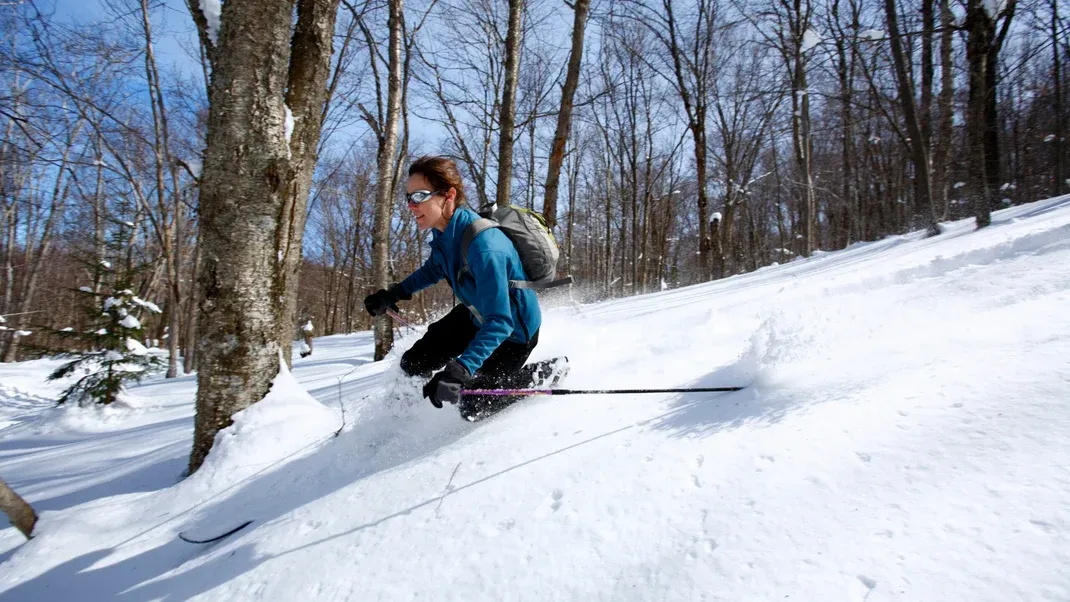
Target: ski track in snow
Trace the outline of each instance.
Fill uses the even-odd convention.
[[[0,366],[0,475],[40,511],[37,537],[26,544],[12,527],[0,532],[0,600],[393,600],[410,598],[512,600],[1070,600],[1070,275],[1070,196],[998,211],[992,228],[974,232],[971,220],[945,224],[946,234],[928,239],[914,232],[698,286],[588,305],[561,305],[547,311],[534,360],[564,354],[572,360],[567,388],[719,386],[752,383],[745,391],[722,394],[579,396],[529,399],[475,426],[419,400],[419,383],[399,375],[397,358],[420,334],[407,330],[386,362],[372,363],[369,333],[318,338],[313,356],[293,359],[293,376],[322,408],[283,378],[275,404],[259,404],[223,437],[203,470],[183,480],[191,440],[195,378],[147,379],[114,409],[52,408],[60,384],[43,382],[55,359]],[[198,546],[178,541],[177,532],[220,534],[251,518],[255,523],[220,542]]]

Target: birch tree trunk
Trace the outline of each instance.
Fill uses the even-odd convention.
[[[0,478],[0,507],[13,525],[28,539],[32,537],[32,532],[37,520],[37,515],[31,506],[22,498],[4,481]]]
[[[941,87],[938,99],[939,113],[938,129],[935,143],[933,147],[933,186],[934,202],[938,207],[940,219],[948,215],[948,185],[951,166],[951,153],[953,129],[954,78],[952,61],[953,25],[954,18],[950,6],[950,0],[940,0],[941,25],[940,46]]]
[[[402,61],[401,52],[403,28],[403,0],[390,0],[388,22],[389,36],[388,84],[385,126],[381,134],[378,152],[378,166],[376,204],[374,221],[372,271],[373,285],[379,288],[386,288],[389,284],[390,225],[393,182],[395,173],[394,162],[397,153],[398,133],[401,110],[402,84]],[[380,316],[374,320],[375,362],[383,359],[393,346],[392,320],[387,316]]]
[[[201,264],[198,269],[199,306],[198,327],[198,389],[194,439],[189,472],[198,470],[210,450],[217,432],[231,424],[231,416],[263,398],[279,368],[280,355],[288,361],[308,190],[316,157],[338,0],[300,0],[297,6],[298,22],[290,39],[293,5],[285,0],[230,0],[224,3],[217,48],[211,48],[212,74],[210,85],[207,144],[201,188]],[[196,4],[190,0],[194,21],[202,28],[207,23]],[[202,40],[212,38],[202,31]]]
[[[504,206],[509,204],[511,193],[512,163],[514,140],[516,101],[520,55],[523,0],[509,0],[509,22],[506,40],[505,80],[502,95],[500,126],[498,174],[496,200],[497,206]]]

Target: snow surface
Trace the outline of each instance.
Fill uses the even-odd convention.
[[[943,224],[945,234],[894,236],[708,284],[595,304],[548,308],[533,361],[565,353],[572,360],[568,388],[751,385],[730,394],[599,395],[531,398],[480,424],[467,424],[451,409],[436,410],[419,397],[420,382],[400,376],[396,359],[421,333],[406,331],[386,361],[373,363],[370,333],[318,338],[315,355],[278,374],[267,399],[236,416],[199,472],[182,479],[190,451],[196,379],[150,377],[109,408],[52,407],[64,383],[43,381],[59,359],[0,365],[0,474],[41,513],[34,540],[25,542],[13,527],[0,532],[0,600],[726,600],[939,601],[1070,600],[1070,240],[1070,196],[996,211],[992,226],[976,232],[971,220]],[[255,522],[222,542],[200,546],[179,541],[177,532],[210,537],[251,519]]]
[[[291,152],[290,149],[291,138],[293,133],[295,124],[294,117],[290,108],[284,102],[284,133],[287,149],[287,154],[289,158]]]

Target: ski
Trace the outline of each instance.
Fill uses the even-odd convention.
[[[252,520],[247,520],[247,521],[221,534],[212,537],[200,539],[192,537],[184,532],[179,532],[178,537],[185,542],[193,544],[203,544],[215,542],[223,539],[243,529],[255,521]]]

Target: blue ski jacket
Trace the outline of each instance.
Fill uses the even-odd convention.
[[[480,216],[470,209],[463,207],[456,210],[444,231],[432,230],[431,254],[423,265],[400,283],[400,287],[410,295],[431,286],[445,278],[460,302],[468,307],[480,330],[457,360],[473,375],[504,340],[526,344],[541,326],[541,313],[535,292],[529,289],[510,288],[509,280],[527,280],[517,251],[506,235],[498,228],[484,230],[473,239],[468,250],[468,273],[461,274],[465,264],[461,252],[462,232]]]

